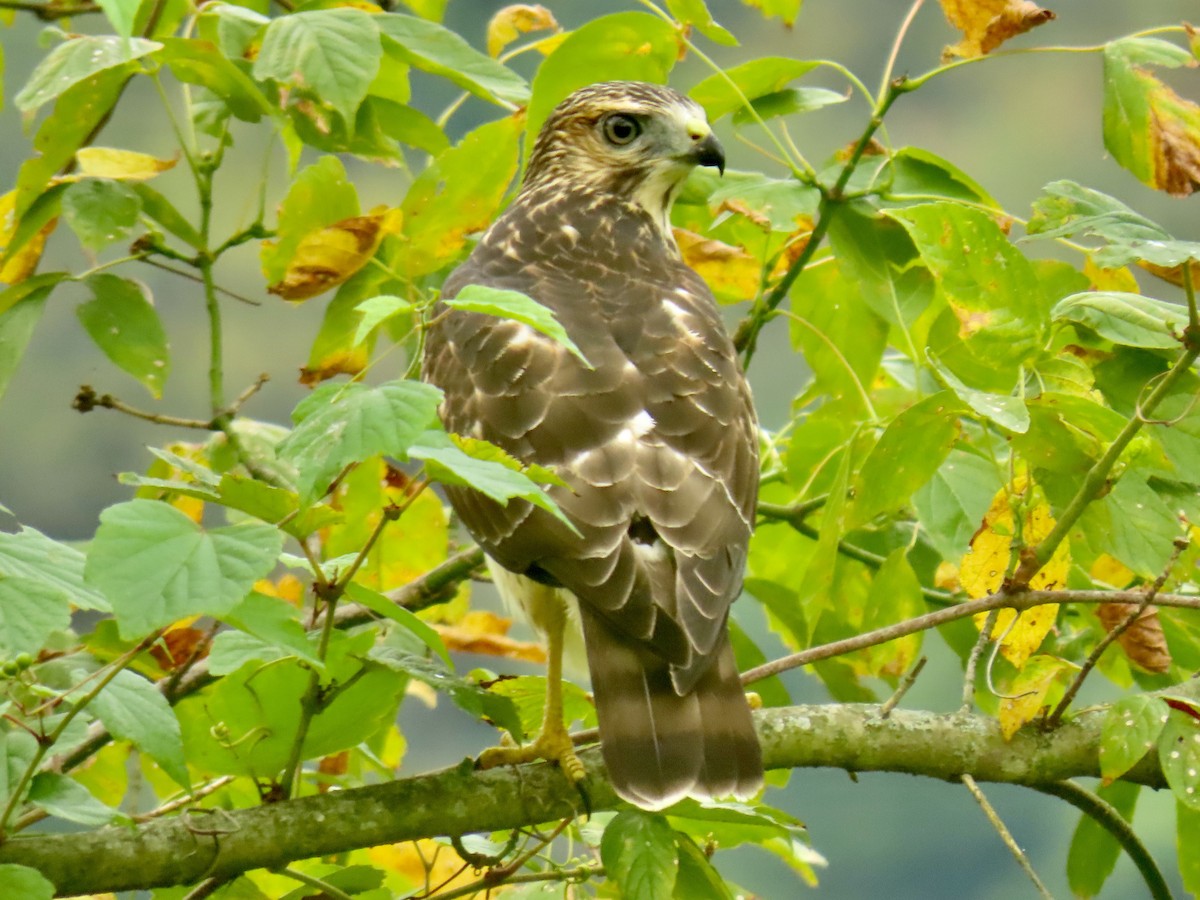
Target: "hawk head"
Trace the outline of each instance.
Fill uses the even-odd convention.
[[[725,157],[699,104],[669,87],[639,82],[604,82],[585,87],[570,95],[555,108],[542,127],[532,152],[523,186],[525,191],[557,186],[564,192],[576,193],[593,191],[618,196],[645,209],[666,235],[670,235],[669,209],[685,178],[696,165],[713,166],[723,172]]]

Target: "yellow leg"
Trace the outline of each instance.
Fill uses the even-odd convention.
[[[482,752],[477,761],[478,768],[485,769],[506,765],[515,765],[542,759],[556,763],[573,784],[583,780],[585,773],[583,765],[576,754],[564,721],[562,695],[562,660],[566,619],[566,607],[564,601],[556,595],[539,604],[536,619],[547,638],[547,688],[543,722],[540,732],[533,742],[522,747],[502,746],[488,749]]]

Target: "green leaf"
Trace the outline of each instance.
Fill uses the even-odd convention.
[[[16,731],[0,732],[0,802],[8,805],[25,772],[34,765],[37,753],[37,739],[28,731]]]
[[[847,94],[820,88],[788,88],[781,91],[763,95],[750,103],[758,118],[763,120],[783,116],[801,114],[844,102],[849,99]],[[736,126],[746,125],[757,120],[744,106],[733,112],[732,122]]]
[[[485,230],[499,210],[518,165],[518,139],[524,124],[515,117],[507,117],[483,125],[468,133],[460,143],[442,153],[412,184],[401,206],[403,215],[402,232],[405,240],[392,268],[412,278],[437,271],[460,256],[467,244],[468,235]]]
[[[817,66],[816,62],[784,57],[762,57],[710,76],[695,85],[688,93],[690,97],[704,107],[710,121],[714,122],[725,115],[744,107],[744,100],[753,101],[763,96],[780,92],[794,80],[806,74]]]
[[[117,811],[100,802],[83,786],[72,779],[58,773],[42,772],[33,778],[28,796],[28,802],[53,816],[87,826],[97,826],[107,824],[120,815]]]
[[[170,350],[165,330],[143,284],[108,273],[99,273],[88,278],[86,282],[93,295],[93,299],[79,306],[76,312],[86,331],[109,359],[144,385],[156,399],[161,397],[163,385],[170,371]]]
[[[117,67],[160,49],[162,44],[140,38],[125,38],[113,35],[76,36],[58,45],[38,64],[26,84],[13,100],[17,108],[27,113],[58,97],[78,83],[101,71]]]
[[[1114,159],[1146,184],[1178,196],[1188,195],[1200,184],[1192,158],[1200,141],[1200,107],[1182,98],[1144,66],[1148,64],[1175,66],[1194,63],[1188,51],[1163,41],[1139,39],[1132,41],[1117,41],[1106,45],[1104,55],[1104,143]]]
[[[398,314],[411,312],[414,307],[411,303],[393,295],[378,295],[356,304],[355,309],[362,314],[354,338],[354,344],[361,344],[376,327],[386,320]]]
[[[437,631],[410,611],[392,601],[381,593],[356,582],[351,582],[346,587],[346,593],[351,599],[378,614],[390,619],[409,631],[438,656],[452,671],[454,666],[445,645]]]
[[[891,184],[889,192],[896,195],[915,194],[937,195],[998,208],[999,204],[977,181],[949,161],[926,149],[918,147],[903,147],[892,156],[890,163]]]
[[[907,548],[901,547],[891,552],[873,576],[865,604],[865,611],[861,628],[863,632],[879,629],[923,614],[927,609],[920,582],[907,558]],[[894,679],[908,671],[916,660],[921,648],[922,634],[918,632],[866,650],[865,655],[869,662],[871,673]]]
[[[765,18],[775,17],[780,19],[786,26],[791,27],[799,14],[803,0],[742,0],[743,4],[760,10]]]
[[[1172,711],[1158,741],[1159,761],[1166,780],[1177,800],[1194,811],[1200,811],[1200,728],[1191,716]]]
[[[59,279],[55,278],[52,282],[30,291],[22,291],[24,284],[15,285],[0,294],[0,346],[0,398],[4,395],[44,310],[46,300]],[[5,296],[11,293],[23,294],[20,300],[6,308]]]
[[[1076,827],[1070,846],[1067,864],[1068,881],[1073,894],[1078,897],[1094,897],[1100,894],[1104,884],[1114,869],[1122,848],[1110,832],[1085,813]],[[1127,822],[1131,823],[1140,789],[1139,785],[1118,781],[1097,790],[1098,797],[1112,805]]]
[[[682,25],[693,27],[707,38],[715,43],[726,46],[737,46],[738,42],[735,36],[714,20],[704,0],[666,0],[666,6],[671,15]]]
[[[1141,261],[1168,268],[1175,267],[1189,260],[1200,260],[1200,243],[1176,240],[1159,225],[1112,197],[1070,181],[1048,183],[1034,206],[1027,230],[1029,237],[1045,239],[1091,235],[1102,239],[1107,244],[1092,256],[1096,265],[1107,268],[1115,268]]]
[[[547,679],[543,676],[519,676],[502,678],[489,685],[489,689],[492,693],[512,700],[520,716],[522,727],[526,734],[536,734],[544,720]],[[571,682],[565,680],[561,682],[563,706],[563,720],[567,725],[577,721],[581,727],[593,727],[596,722],[595,707],[584,690]]]
[[[950,392],[939,392],[916,403],[902,412],[889,424],[853,480],[854,499],[848,511],[847,528],[852,529],[868,522],[881,513],[897,511],[908,504],[913,493],[930,479],[943,462],[961,433],[959,418],[961,406]]]
[[[1107,548],[1111,555],[1142,577],[1152,581],[1160,573],[1170,557],[1174,540],[1183,534],[1183,527],[1176,514],[1147,483],[1143,475],[1131,471],[1124,474],[1109,493],[1090,504],[1079,522],[1091,539],[1094,546]]]
[[[412,677],[440,692],[448,695],[457,706],[477,718],[487,720],[506,730],[518,741],[524,738],[520,715],[511,699],[486,689],[473,681],[450,673],[438,662],[424,658],[413,651],[416,638],[403,632],[392,631],[382,644],[372,649],[369,655],[372,661]]]
[[[97,0],[97,4],[103,11],[117,33],[127,39],[132,36],[134,23],[142,0]]]
[[[369,97],[367,103],[374,112],[381,130],[391,138],[435,156],[444,152],[450,145],[449,140],[438,124],[418,109],[383,98]]]
[[[277,234],[274,242],[264,242],[261,254],[264,275],[269,285],[281,282],[302,239],[311,232],[338,221],[359,215],[360,209],[357,194],[340,160],[333,156],[325,156],[295,175],[279,208]]]
[[[1200,854],[1195,853],[1195,848],[1200,845],[1200,811],[1180,802],[1176,806],[1177,823],[1176,838],[1177,857],[1182,884],[1185,890],[1194,896],[1200,892]]]
[[[323,492],[335,476],[346,466],[378,454],[405,458],[412,443],[433,422],[442,394],[436,387],[414,381],[393,381],[375,388],[358,383],[321,385],[293,413],[297,428],[276,447],[280,458],[295,464],[299,471],[299,485],[302,502],[309,503]]]
[[[1012,244],[993,218],[982,211],[951,202],[940,202],[884,211],[905,227],[936,281],[948,308],[935,321],[929,339],[931,348],[948,368],[971,387],[985,389],[1012,388],[1018,367],[1027,362],[1042,346],[1045,317],[1043,288],[1031,263]]]
[[[272,777],[288,763],[299,725],[303,700],[311,686],[311,666],[294,659],[281,659],[268,665],[252,660],[219,681],[215,686],[180,702],[177,706],[188,762],[205,773],[246,775],[257,778]],[[353,634],[335,633],[330,642],[323,684],[342,686],[313,718],[301,751],[302,759],[313,759],[356,746],[393,721],[408,679],[381,666],[362,662],[375,642],[374,629],[364,629]]]
[[[324,527],[341,520],[341,512],[324,505],[313,506],[300,511],[299,497],[296,492],[273,486],[253,478],[249,478],[226,472],[217,486],[214,501],[229,508],[241,511],[278,527],[291,536],[301,539]]]
[[[1127,346],[1169,349],[1178,347],[1187,321],[1187,309],[1177,305],[1131,293],[1102,291],[1078,293],[1067,297],[1055,306],[1052,314],[1055,319],[1069,321],[1086,326],[1108,340]]]
[[[187,38],[168,37],[163,40],[164,48],[159,55],[179,81],[204,87],[223,100],[232,114],[243,121],[258,122],[262,117],[273,113],[273,107],[253,79],[240,67],[207,42]]]
[[[62,211],[65,219],[86,249],[97,251],[112,243],[126,239],[136,226],[141,209],[140,198],[130,187],[119,181],[89,178],[70,185],[62,197]]]
[[[927,484],[915,491],[912,499],[920,523],[944,559],[959,559],[966,553],[971,539],[1002,483],[995,464],[976,455],[959,450],[953,450]]]
[[[106,508],[86,561],[85,578],[109,597],[123,637],[134,638],[192,615],[220,616],[230,611],[248,594],[256,580],[266,575],[273,567],[283,543],[283,533],[268,525],[247,523],[206,530],[169,504],[148,500],[134,500]]]
[[[23,527],[18,533],[0,532],[0,576],[28,581],[42,585],[44,590],[56,591],[65,595],[73,606],[79,609],[111,612],[107,598],[84,581],[85,556],[75,548],[56,542],[31,527]]]
[[[11,659],[21,653],[37,654],[52,633],[65,630],[70,627],[70,612],[67,594],[59,587],[37,579],[0,575],[0,658]],[[4,567],[4,560],[0,556],[0,572]]]
[[[298,12],[272,20],[265,33],[253,70],[254,78],[272,80],[299,90],[337,111],[346,122],[354,122],[355,115],[379,69],[382,51],[376,17],[353,7]]]
[[[18,864],[0,864],[0,895],[10,900],[51,900],[55,895],[55,885],[44,877],[39,870]]]
[[[907,339],[899,348],[911,356],[917,352],[908,330],[934,299],[934,280],[929,270],[921,264],[917,249],[905,229],[892,219],[879,214],[863,204],[852,203],[846,205],[832,221],[829,236],[841,270],[848,276],[856,280],[866,303],[875,314],[891,324],[902,328]]]
[[[1169,718],[1169,707],[1161,698],[1140,694],[1124,698],[1113,705],[1106,716],[1102,728],[1099,753],[1101,773],[1106,782],[1114,781],[1135,765],[1149,751],[1153,749]]]
[[[129,741],[153,758],[174,781],[186,789],[191,788],[183,751],[179,721],[166,698],[151,682],[129,670],[122,670],[89,704],[89,710],[97,716],[115,739]]]
[[[474,49],[458,34],[436,23],[406,15],[393,13],[375,17],[390,52],[396,52],[402,60],[421,70],[446,78],[458,86],[483,98],[504,105],[525,103],[530,97],[529,86],[520,76],[499,62]]]
[[[615,884],[621,897],[627,900],[661,900],[673,895],[679,864],[674,832],[664,816],[637,810],[626,810],[619,813],[605,827],[600,846],[600,855],[609,877]]]
[[[254,591],[221,618],[242,631],[284,651],[285,655],[293,655],[319,669],[324,669],[324,664],[315,651],[299,618],[299,612],[295,606],[280,598],[268,596]]]
[[[17,193],[14,203],[14,217],[23,217],[37,199],[42,195],[51,179],[70,162],[76,152],[106,119],[126,83],[138,66],[129,62],[96,73],[73,85],[59,96],[51,113],[42,123],[33,140],[34,155],[27,158],[19,170],[16,183]]]
[[[946,366],[930,352],[928,361],[940,380],[961,400],[975,412],[984,418],[1014,433],[1022,434],[1029,430],[1030,423],[1030,413],[1023,400],[1019,397],[992,393],[971,388],[965,384]]]
[[[674,900],[734,900],[734,895],[708,857],[693,840],[682,837],[677,841],[679,867],[673,895]]]
[[[566,348],[590,369],[590,364],[559,322],[551,310],[519,291],[495,288],[476,284],[469,284],[461,289],[454,298],[442,300],[445,305],[455,309],[509,319],[522,323],[551,338]]]
[[[888,338],[888,323],[875,314],[859,291],[849,290],[839,264],[833,263],[805,269],[796,280],[790,293],[792,300],[792,316],[788,317],[792,347],[801,350],[813,373],[814,383],[796,403],[801,404],[818,392],[826,394],[835,402],[855,415],[868,412],[869,396],[867,390],[879,369]]]
[[[143,182],[134,182],[127,185],[140,199],[142,213],[193,248],[199,249],[203,245],[203,240],[193,225],[159,192]]]
[[[542,62],[533,81],[531,97],[527,109],[528,135],[535,135],[555,106],[575,90],[593,83],[611,80],[628,80],[664,83],[678,58],[680,47],[679,35],[672,23],[643,12],[622,12],[596,18],[574,31]],[[526,141],[526,156],[532,148],[532,141]]]
[[[502,505],[513,499],[524,500],[552,514],[574,531],[574,526],[549,496],[520,467],[517,462],[486,442],[462,438],[457,444],[445,432],[430,430],[419,436],[408,449],[409,458],[424,460],[428,477],[443,484],[474,489]]]

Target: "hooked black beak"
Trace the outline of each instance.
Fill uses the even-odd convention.
[[[712,167],[716,167],[721,175],[723,175],[725,166],[725,156],[722,146],[713,134],[709,133],[693,145],[692,150],[693,157],[698,165]]]

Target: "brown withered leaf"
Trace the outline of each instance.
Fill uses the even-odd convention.
[[[151,647],[149,652],[164,671],[173,672],[194,658],[204,658],[208,652],[207,644],[209,637],[208,631],[189,626],[171,628]]]
[[[975,57],[988,54],[1009,39],[1056,18],[1055,13],[1027,0],[940,0],[945,16],[951,25],[963,32],[964,40],[943,50],[943,59]]]
[[[334,786],[333,781],[334,777],[344,775],[349,771],[349,751],[344,750],[337,753],[322,757],[318,765],[318,772],[322,775],[331,777],[318,778],[318,793],[326,793]]]
[[[1164,673],[1169,671],[1172,660],[1156,608],[1152,603],[1143,611],[1136,621],[1119,636],[1118,641],[1128,658],[1145,670],[1155,673]],[[1098,605],[1097,614],[1106,630],[1111,631],[1137,609],[1138,603],[1111,602]]]
[[[540,5],[522,4],[514,4],[502,8],[496,12],[488,23],[487,30],[487,50],[489,55],[494,58],[498,57],[505,47],[512,43],[522,34],[534,31],[553,29],[557,30],[559,26],[551,11]]]
[[[383,208],[367,215],[344,219],[306,234],[299,243],[282,280],[268,288],[269,292],[287,300],[300,301],[316,296],[345,281],[361,269],[375,253],[385,235],[399,231],[400,215],[399,210]]]
[[[1152,100],[1153,108],[1151,135],[1154,152],[1155,185],[1173,196],[1188,196],[1200,186],[1200,106],[1181,97],[1165,85],[1161,85]]]

